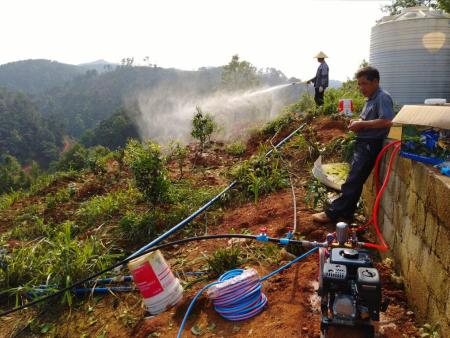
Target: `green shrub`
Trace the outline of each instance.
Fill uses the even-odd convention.
[[[75,193],[74,187],[70,186],[58,190],[56,193],[51,193],[47,194],[46,199],[46,208],[49,209],[53,209],[59,204],[68,202],[74,195]]]
[[[237,182],[238,189],[246,196],[253,197],[256,204],[259,198],[262,194],[269,193],[288,186],[288,174],[285,168],[281,165],[279,153],[275,150],[270,157],[265,156],[266,150],[267,149],[261,148],[258,154],[253,156],[248,160],[243,161],[243,163],[232,170],[231,174]]]
[[[85,148],[82,144],[76,143],[72,147],[62,154],[61,159],[52,166],[57,170],[62,171],[74,170],[79,171],[85,169],[89,169],[95,172],[102,173],[102,169],[97,162],[102,158],[107,155],[111,153],[109,149],[103,146],[97,146],[89,148]]]
[[[69,149],[62,154],[60,160],[56,164],[56,169],[60,171],[74,170],[78,171],[87,167],[88,151],[85,147],[78,143],[76,143]]]
[[[30,176],[25,173],[20,164],[16,158],[10,155],[3,155],[0,160],[0,193],[10,192],[16,190],[28,188],[31,184],[31,180]]]
[[[91,148],[88,148],[87,167],[93,172],[97,174],[105,174],[108,160],[114,158],[114,152],[112,152],[107,148],[103,146],[96,146]]]
[[[227,271],[234,269],[240,266],[244,261],[240,248],[236,246],[235,248],[234,246],[230,248],[220,248],[215,251],[211,256],[207,257],[207,262],[208,270],[210,270],[211,277],[215,278],[221,275]]]
[[[120,227],[121,237],[122,238],[133,243],[137,243],[149,241],[154,238],[157,233],[158,224],[164,215],[161,210],[157,210],[153,209],[152,211],[148,211],[142,214],[138,214],[133,211],[128,211],[125,216],[123,216],[119,223]]]
[[[176,161],[177,162],[180,173],[180,178],[182,178],[183,174],[183,167],[186,160],[188,156],[189,152],[187,147],[182,146],[180,142],[171,142],[169,146],[170,148],[170,158]]]
[[[240,142],[234,142],[234,143],[227,145],[226,150],[230,155],[236,156],[240,156],[244,154],[246,149],[246,147],[244,143]]]
[[[167,202],[163,205],[152,206],[150,210],[147,210],[140,213],[130,210],[122,218],[119,223],[119,236],[132,243],[139,243],[146,242],[152,239],[159,233],[173,226],[189,215],[212,198],[218,192],[219,188],[206,188],[192,189],[192,182],[187,180],[180,180],[170,186],[168,193],[168,197]],[[201,220],[191,222],[184,230],[189,232],[195,229]],[[210,210],[208,216],[215,212]]]
[[[290,112],[286,112],[288,113],[284,113],[276,118],[265,124],[261,130],[261,132],[265,135],[273,134],[278,132],[289,125],[295,120],[295,116]]]
[[[166,200],[169,186],[169,182],[166,176],[167,172],[164,166],[164,162],[159,145],[149,141],[144,145],[135,140],[130,140],[126,147],[124,160],[133,173],[136,186],[142,193],[147,201],[154,203],[162,202]]]
[[[217,126],[212,117],[209,113],[203,113],[200,107],[196,107],[197,113],[193,116],[192,124],[193,128],[191,132],[191,136],[200,141],[201,150],[203,151],[206,141],[210,139],[211,135],[217,128]]]
[[[316,113],[317,109],[317,108],[316,104],[314,100],[314,96],[308,93],[303,93],[300,98],[299,101],[286,107],[285,110],[292,112],[308,113],[312,113],[312,114]]]
[[[306,188],[307,192],[306,193],[305,200],[308,206],[314,209],[321,208],[325,208],[329,205],[328,196],[328,191],[326,187],[319,181],[313,177],[306,184]]]

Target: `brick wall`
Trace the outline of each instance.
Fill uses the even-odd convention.
[[[404,277],[407,296],[409,304],[415,311],[418,320],[423,323],[440,323],[443,337],[450,337],[450,290],[449,286],[450,256],[450,178],[439,174],[432,167],[403,158],[399,157],[395,161],[391,175],[391,179],[383,197],[379,213],[380,227],[384,237],[390,247],[389,255],[394,259],[396,270]],[[366,183],[363,193],[367,214],[371,214],[371,209],[374,203],[375,189],[372,175]],[[385,158],[381,177],[383,177],[389,157]]]

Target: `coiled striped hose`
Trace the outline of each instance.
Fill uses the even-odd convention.
[[[285,269],[316,251],[319,247],[315,247],[283,266],[265,276],[260,279],[246,280],[227,286],[225,290],[221,291],[220,296],[213,298],[214,307],[219,314],[226,319],[236,321],[248,319],[260,313],[268,302],[266,297],[262,292],[262,282]],[[178,333],[177,338],[180,338],[188,317],[195,303],[202,293],[214,285],[220,284],[243,273],[244,269],[236,269],[227,272],[219,277],[217,281],[209,284],[202,288],[196,295],[191,302],[185,314]]]

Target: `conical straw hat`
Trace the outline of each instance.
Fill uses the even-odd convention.
[[[315,56],[313,57],[315,58],[328,58],[328,56],[321,51]]]

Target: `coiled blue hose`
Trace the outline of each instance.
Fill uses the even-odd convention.
[[[282,271],[316,251],[319,247],[315,247],[302,255],[297,257],[290,262],[265,276],[260,279],[253,282],[243,282],[233,286],[220,297],[213,300],[214,307],[223,318],[234,321],[247,319],[259,314],[267,303],[267,297],[261,292],[262,282]],[[177,338],[180,338],[188,317],[195,303],[202,293],[211,287],[243,273],[244,269],[236,269],[227,272],[219,277],[218,281],[206,285],[198,292],[191,302],[187,310],[180,326]]]

